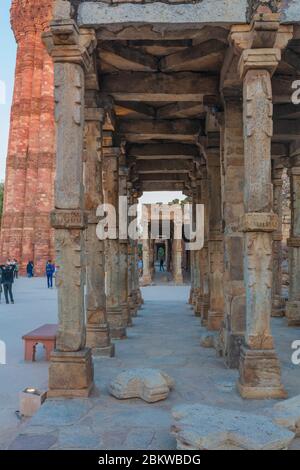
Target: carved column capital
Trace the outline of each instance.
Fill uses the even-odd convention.
[[[239,62],[238,67],[239,73],[241,78],[244,78],[246,74],[249,70],[267,70],[272,76],[275,71],[280,61],[281,57],[281,51],[276,48],[271,49],[247,49],[242,52]]]
[[[91,64],[91,55],[96,46],[97,42],[94,30],[91,29],[79,28],[75,21],[70,18],[56,19],[50,22],[50,31],[42,34],[43,41],[55,64],[56,63],[72,63],[81,65],[87,72],[90,68]]]

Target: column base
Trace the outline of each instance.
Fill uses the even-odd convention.
[[[200,303],[201,315],[201,325],[206,327],[208,323],[208,318],[209,304],[207,301],[203,301],[203,299]]]
[[[202,303],[201,297],[200,299],[197,299],[196,297],[195,302],[193,306],[195,316],[200,317],[201,317],[201,313]]]
[[[181,276],[176,276],[175,278],[174,276],[174,281],[175,285],[182,285],[184,284],[183,279],[183,277]]]
[[[114,357],[115,355],[115,346],[113,343],[108,346],[104,347],[96,347],[92,348],[92,355],[95,357]]]
[[[288,301],[286,304],[286,314],[288,325],[289,326],[300,326],[300,301]]]
[[[110,335],[112,339],[124,339],[127,337],[126,330],[126,321],[125,323],[124,318],[121,308],[116,308],[118,309],[113,309],[107,310],[107,316],[110,329]]]
[[[230,331],[224,330],[224,339],[225,349],[223,353],[225,366],[231,369],[238,369],[240,361],[240,354],[241,346],[244,340],[244,336],[240,334],[235,334]]]
[[[90,348],[86,348],[77,352],[63,352],[55,350],[51,353],[50,360],[51,361],[49,369],[49,389],[47,393],[48,398],[67,397],[71,398],[76,397],[88,397],[93,389],[94,384],[93,380],[94,374],[91,350]]]
[[[190,291],[188,303],[191,305],[193,304],[194,289],[192,288],[191,287]]]
[[[285,300],[283,297],[279,296],[275,296],[272,303],[272,307],[271,316],[274,317],[283,317],[285,314]]]
[[[151,276],[143,276],[140,280],[140,285],[144,287],[148,286],[152,284],[152,281]]]
[[[108,356],[108,354],[111,358],[114,354],[114,345],[111,344],[110,337],[110,333],[109,329],[108,324],[104,325],[87,324],[86,329],[86,346],[92,350],[92,354],[96,356]],[[110,350],[112,352],[111,356],[109,353]],[[100,354],[102,350],[103,354]]]
[[[210,331],[219,331],[222,325],[222,323],[224,319],[224,313],[222,312],[208,311],[207,329]]]
[[[244,346],[241,349],[240,365],[239,369],[240,375],[237,385],[238,390],[242,398],[253,399],[282,399],[287,397],[287,394],[281,382],[281,375],[280,364],[277,356],[275,350],[251,350]]]

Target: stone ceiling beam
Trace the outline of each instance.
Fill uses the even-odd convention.
[[[201,121],[197,120],[191,120],[180,119],[176,120],[159,120],[155,121],[147,120],[134,120],[120,121],[118,128],[118,133],[122,136],[129,142],[143,142],[151,140],[166,140],[184,142],[189,142],[193,143],[196,142],[198,135],[201,129]]]
[[[166,159],[167,160],[151,161],[144,160],[136,162],[136,169],[137,173],[141,174],[170,173],[188,173],[192,170],[192,166],[190,162],[186,160],[174,161]]]
[[[160,69],[164,72],[175,72],[177,71],[198,69],[203,66],[209,67],[209,61],[213,60],[212,64],[215,65],[215,59],[221,59],[222,56],[226,48],[227,45],[217,40],[213,39],[170,55],[161,60]]]
[[[180,72],[172,74],[156,73],[144,73],[122,72],[120,73],[106,74],[100,77],[100,84],[102,92],[109,94],[117,101],[140,101],[153,102],[192,101],[203,102],[203,95],[218,95],[218,77],[200,73],[192,72]]]
[[[100,59],[120,70],[128,70],[145,72],[158,71],[158,60],[154,57],[148,54],[137,49],[128,48],[118,44],[111,45],[107,44],[103,45],[100,45],[99,54]]]
[[[134,145],[130,146],[127,153],[128,157],[133,157],[139,160],[180,159],[194,159],[199,157],[199,152],[196,146],[186,144],[176,143],[169,143],[165,144],[163,143],[161,144],[154,144]]]
[[[176,118],[186,118],[196,116],[200,114],[205,114],[205,109],[203,104],[194,102],[176,102],[163,106],[157,110],[157,119]]]
[[[273,140],[276,141],[286,142],[294,140],[299,140],[300,138],[300,121],[298,120],[285,120],[279,119],[281,120],[274,120],[274,127]]]

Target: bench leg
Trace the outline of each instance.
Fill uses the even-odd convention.
[[[25,340],[25,361],[35,361],[36,346],[36,342],[35,341],[31,341]]]

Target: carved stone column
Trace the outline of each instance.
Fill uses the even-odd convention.
[[[194,305],[194,292],[195,286],[194,288],[195,283],[194,268],[195,259],[194,255],[194,251],[190,251],[190,277],[191,285],[188,303],[191,305]]]
[[[120,304],[122,309],[124,321],[127,326],[131,326],[132,323],[130,311],[130,307],[128,301],[128,239],[119,239],[119,278],[120,300]],[[119,195],[125,197],[127,200],[128,205],[127,181],[128,175],[128,170],[125,164],[125,155],[122,154],[119,167]]]
[[[150,285],[152,283],[152,279],[150,269],[150,241],[148,237],[147,239],[143,239],[143,244],[142,242],[143,248],[143,275],[141,281],[141,285],[144,286]]]
[[[200,189],[201,198],[200,203],[204,205],[205,220],[204,221],[204,244],[203,248],[199,252],[200,285],[201,299],[200,303],[201,315],[201,322],[202,326],[207,326],[208,319],[209,301],[209,273],[208,250],[209,228],[209,191],[207,171],[206,169],[202,169],[201,190]]]
[[[291,188],[291,227],[290,238],[288,239],[289,255],[289,275],[290,279],[289,296],[289,300],[286,307],[286,315],[289,326],[300,326],[300,153],[298,148],[293,155],[292,152],[289,173]]]
[[[273,234],[273,243],[272,247],[273,253],[273,274],[272,297],[272,317],[280,317],[284,316],[285,301],[281,294],[282,288],[282,195],[283,179],[282,181],[283,166],[273,160],[272,163],[272,172],[273,194],[273,203],[274,211],[278,217],[278,228]]]
[[[271,75],[275,70],[280,59],[280,49],[269,49],[247,49],[243,51],[239,65],[240,74],[243,79],[244,119],[245,184],[244,193],[245,214],[241,222],[245,234],[244,245],[244,273],[246,292],[246,326],[245,345],[241,350],[238,388],[243,398],[281,398],[286,395],[281,382],[280,366],[274,347],[270,324],[272,305],[272,252],[273,232],[277,230],[278,216],[273,213],[273,190],[271,182],[271,138],[273,133],[272,122],[272,98]]]
[[[112,339],[121,339],[126,337],[126,329],[127,323],[124,318],[121,304],[120,291],[120,259],[119,240],[110,238],[105,241],[106,259],[105,257],[106,277],[106,303],[108,320],[110,327]],[[119,181],[119,167],[120,147],[108,146],[103,148],[103,178],[104,202],[111,205],[115,209],[116,215],[116,234],[118,238],[118,227]],[[111,145],[112,143],[112,134],[111,136]]]
[[[243,341],[245,329],[245,294],[243,268],[243,234],[240,230],[239,221],[244,212],[243,196],[244,180],[244,154],[242,101],[237,97],[226,97],[224,109],[224,121],[221,127],[221,139],[223,143],[222,168],[222,206],[224,225],[224,272],[223,279],[224,301],[223,355],[226,366],[230,368],[238,368],[241,342]]]
[[[182,265],[182,240],[180,239],[174,239],[173,242],[173,273],[174,281],[176,285],[180,285],[183,284]]]
[[[210,205],[209,216],[209,239],[208,243],[209,261],[209,282],[210,290],[209,307],[207,329],[211,331],[219,331],[223,322],[224,312],[223,274],[223,258],[224,254],[223,245],[222,222],[221,209],[221,184],[220,161],[220,148],[207,150],[207,159],[209,182],[209,201]]]
[[[84,233],[87,224],[84,209],[83,178],[83,151],[85,70],[90,66],[88,49],[95,41],[93,31],[79,30],[74,21],[70,19],[70,2],[63,2],[69,11],[64,11],[69,18],[56,20],[58,12],[54,11],[54,20],[50,26],[50,32],[45,35],[45,42],[54,60],[55,80],[56,157],[55,209],[51,216],[52,225],[55,229],[56,258],[59,269],[57,281],[58,293],[58,308],[59,324],[55,351],[51,355],[51,362],[49,370],[49,397],[65,396],[88,396],[93,386],[93,368],[91,350],[85,346],[86,338],[84,303],[85,258]]]
[[[111,343],[109,326],[107,320],[106,305],[105,282],[105,266],[104,241],[98,239],[96,232],[96,228],[98,220],[96,216],[97,207],[103,203],[102,178],[101,139],[104,109],[96,108],[86,108],[85,115],[85,207],[88,218],[88,224],[86,237],[87,267],[86,304],[87,332],[86,345],[92,349],[93,355],[102,356],[114,356],[114,345]]]
[[[137,308],[134,297],[134,275],[135,277],[134,268],[135,257],[134,252],[134,241],[130,237],[127,244],[128,252],[128,279],[127,277],[128,283],[128,303],[130,311],[130,317],[136,317]],[[133,194],[132,183],[128,181],[127,187],[128,185],[128,199],[130,208],[133,204],[133,199],[134,201]],[[132,222],[133,218],[132,216],[129,216],[129,222]]]

